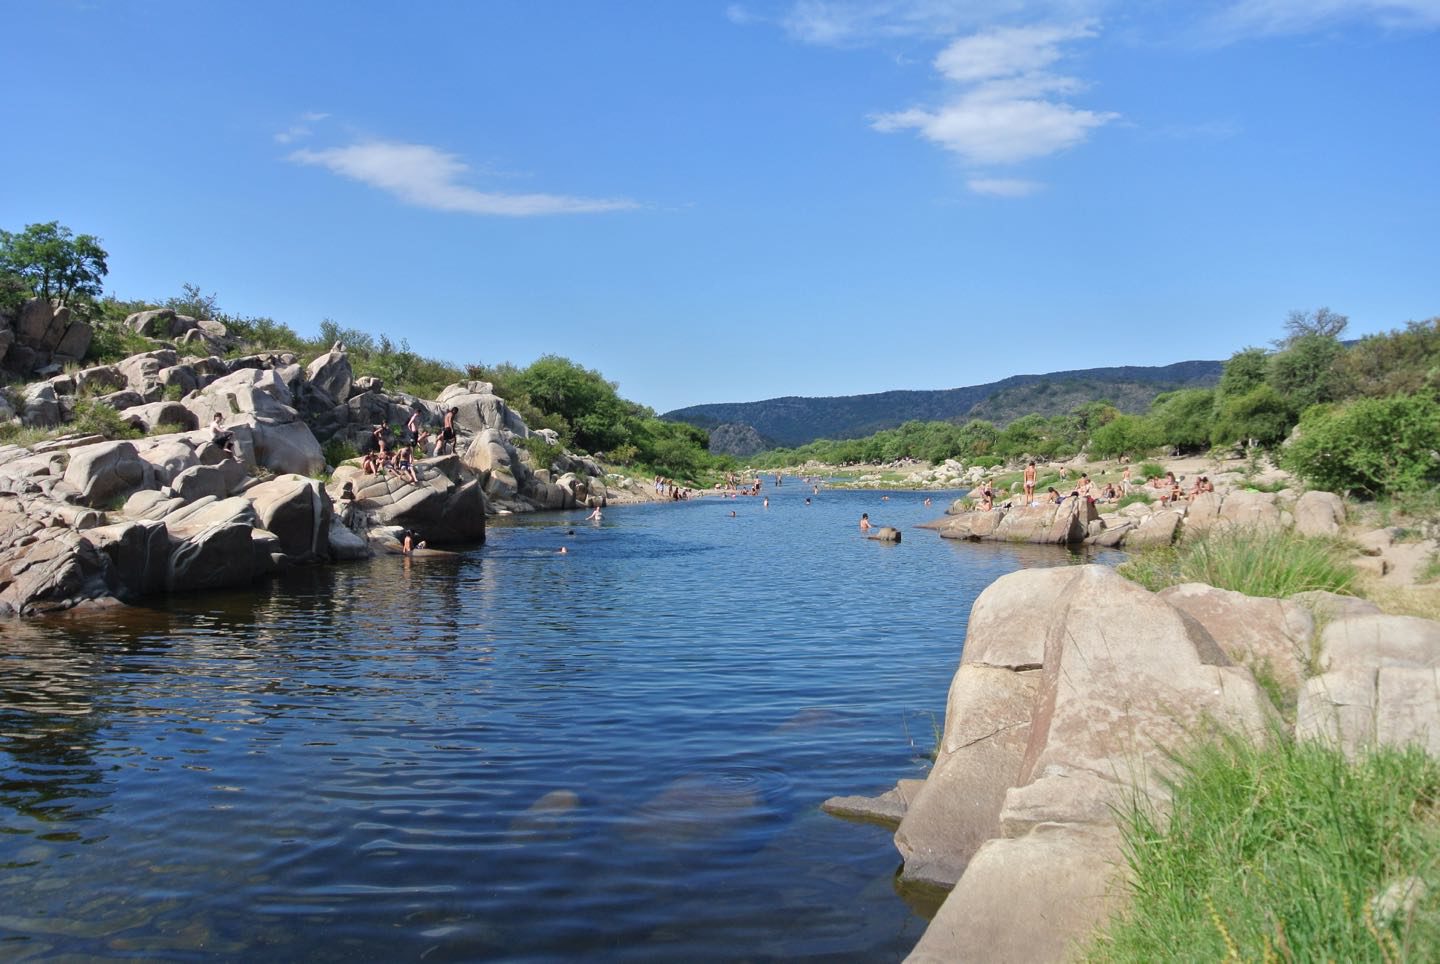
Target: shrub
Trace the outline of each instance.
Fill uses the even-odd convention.
[[[347,461],[361,457],[353,442],[342,438],[331,438],[322,447],[322,451],[326,464],[333,466],[338,466]]]
[[[1159,463],[1153,462],[1144,462],[1138,466],[1137,472],[1140,478],[1148,479],[1160,477],[1164,475],[1165,469]]]
[[[73,423],[65,427],[68,432],[87,434],[100,434],[109,440],[139,438],[144,433],[125,421],[117,410],[102,403],[82,399],[76,401]]]
[[[1149,504],[1153,503],[1153,497],[1147,492],[1137,489],[1122,497],[1116,504],[1117,509],[1123,508],[1129,505],[1138,503]]]
[[[556,460],[563,452],[563,446],[546,442],[542,436],[532,435],[522,439],[516,439],[515,444],[531,453],[535,461],[535,467],[540,470],[550,470]]]
[[[1109,458],[1131,453],[1139,453],[1155,447],[1162,441],[1155,427],[1147,420],[1137,415],[1119,415],[1097,429],[1090,438],[1089,453],[1100,458]]]
[[[1371,961],[1435,960],[1440,953],[1436,919],[1440,908],[1440,872],[1433,857],[1440,845],[1437,801],[1440,797],[1440,764],[1418,748],[1377,748],[1350,763],[1338,749],[1316,742],[1295,743],[1278,731],[1262,746],[1238,735],[1195,746],[1176,756],[1178,775],[1168,781],[1174,799],[1168,819],[1139,802],[1120,815],[1134,898],[1129,908],[1098,935],[1087,956],[1102,961],[1204,960]],[[1410,909],[1399,899],[1388,909],[1380,896],[1417,880]]]
[[[104,319],[95,321],[91,343],[85,355],[86,362],[100,364],[116,362],[132,356],[153,350],[157,347],[155,343],[124,326],[123,321]]]
[[[1253,596],[1284,598],[1299,592],[1314,590],[1351,593],[1357,575],[1337,539],[1301,536],[1289,530],[1248,529],[1232,526],[1212,531],[1172,547],[1143,551],[1119,567],[1119,573],[1153,591],[1184,582],[1199,582]]]
[[[1282,464],[1314,486],[1332,491],[1357,490],[1373,497],[1384,493],[1417,491],[1440,483],[1440,402],[1428,394],[1359,400],[1340,407],[1315,407],[1305,413],[1297,433],[1281,454]]]

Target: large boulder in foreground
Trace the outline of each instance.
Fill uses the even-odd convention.
[[[71,450],[69,463],[65,471],[64,481],[76,494],[77,501],[92,507],[103,506],[118,499],[123,499],[137,490],[156,487],[153,467],[139,455],[134,445],[127,441],[110,441]]]
[[[1311,649],[1316,626],[1315,617],[1305,605],[1296,601],[1250,596],[1200,583],[1187,583],[1167,588],[1159,593],[1160,598],[1198,621],[1234,662],[1247,667],[1255,674],[1271,676],[1287,692],[1296,692],[1305,678],[1313,656]]]
[[[287,475],[250,487],[244,494],[253,506],[262,528],[276,534],[283,553],[297,560],[310,561],[330,558],[330,524],[333,513],[330,497],[318,481],[297,475]]]
[[[1319,661],[1323,674],[1307,680],[1300,694],[1296,727],[1297,738],[1325,740],[1353,757],[1378,746],[1402,746],[1416,742],[1433,756],[1440,757],[1440,623],[1408,616],[1358,614],[1333,621],[1322,631]]]
[[[934,768],[910,806],[895,835],[905,860],[904,877],[956,885],[913,954],[914,960],[1055,960],[1106,918],[1123,892],[1112,876],[1125,865],[1113,814],[1137,795],[1164,806],[1171,751],[1220,727],[1265,738],[1276,714],[1247,669],[1236,666],[1198,621],[1104,566],[1017,571],[994,582],[974,604],[961,665],[952,684],[942,745]]]

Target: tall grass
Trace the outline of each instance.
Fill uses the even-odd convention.
[[[1178,546],[1143,551],[1119,567],[1119,573],[1155,592],[1183,582],[1199,582],[1253,596],[1284,598],[1299,592],[1321,589],[1349,595],[1355,590],[1356,572],[1337,539],[1301,536],[1290,530],[1248,528],[1228,526],[1182,541]]]
[[[1440,951],[1440,765],[1419,749],[1381,749],[1351,765],[1338,750],[1313,742],[1295,743],[1279,732],[1263,748],[1240,736],[1194,747],[1177,758],[1178,775],[1172,782],[1173,808],[1167,820],[1143,803],[1120,815],[1133,896],[1131,907],[1099,933],[1088,950],[1089,960],[1146,962],[1159,960],[1366,961],[1436,960]]]

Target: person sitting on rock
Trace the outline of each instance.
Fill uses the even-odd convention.
[[[222,413],[215,412],[212,422],[212,442],[230,457],[238,460],[238,456],[235,451],[234,444],[234,434],[224,428],[224,417]]]
[[[418,484],[419,480],[414,463],[412,448],[407,445],[399,451],[394,460],[393,467],[397,475],[413,484]]]
[[[1063,502],[1063,498],[1057,490],[1053,486],[1048,488],[1047,497],[1047,502],[1051,504],[1058,505]]]

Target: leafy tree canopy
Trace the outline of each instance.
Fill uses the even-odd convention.
[[[20,234],[0,230],[0,274],[20,279],[34,297],[68,303],[76,296],[98,298],[102,292],[101,281],[108,272],[107,255],[93,235],[73,235],[70,229],[54,221],[28,225]]]

